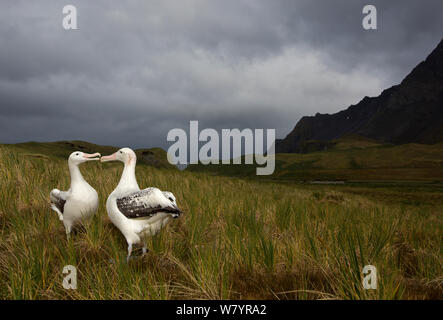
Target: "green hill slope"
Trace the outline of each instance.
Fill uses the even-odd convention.
[[[10,148],[23,156],[36,157],[50,157],[67,158],[69,154],[75,151],[80,151],[88,153],[93,153],[98,152],[104,155],[112,154],[119,149],[118,147],[98,145],[83,141],[59,141],[57,142],[30,142],[14,144],[0,144],[0,146],[4,146]],[[135,150],[138,159],[138,163],[148,165],[159,168],[178,169],[173,165],[171,165],[167,160],[167,152],[160,148],[151,148],[149,149],[139,149]]]
[[[214,174],[244,177],[302,181],[309,180],[380,180],[443,181],[443,144],[427,145],[416,144],[392,145],[382,144],[369,140],[365,140],[351,136],[336,140],[325,151],[302,154],[289,153],[276,155],[276,169],[272,176],[256,177],[255,172],[256,165],[189,165],[187,170],[197,172],[206,172]]]

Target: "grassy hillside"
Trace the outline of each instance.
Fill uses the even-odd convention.
[[[333,146],[326,151],[303,154],[276,154],[276,170],[272,176],[263,176],[258,178],[294,181],[327,180],[345,180],[356,181],[360,180],[371,181],[389,180],[410,181],[443,181],[443,144],[428,145],[412,144],[407,144],[395,146],[391,145],[382,145],[370,140],[355,139],[355,137],[347,137],[333,142]],[[195,172],[204,172],[215,174],[256,178],[255,171],[256,165],[206,165],[189,165],[187,170]]]
[[[37,142],[31,142],[15,144],[5,145],[10,149],[15,151],[22,156],[48,158],[56,157],[66,159],[73,151],[80,151],[88,153],[93,153],[98,152],[102,155],[108,155],[113,153],[119,149],[119,148],[111,146],[106,146],[98,145],[83,141],[60,141],[58,142],[49,142],[45,143]],[[148,149],[139,149],[135,150],[139,163],[156,167],[161,168],[176,169],[176,167],[170,164],[167,160],[166,152],[160,148],[152,148]]]
[[[61,223],[49,207],[48,193],[53,188],[66,189],[69,185],[69,176],[65,159],[44,153],[45,157],[23,156],[24,152],[42,152],[17,146],[1,146],[0,152],[0,299],[218,299],[222,298],[311,299],[443,299],[443,249],[441,245],[443,230],[442,205],[426,206],[379,202],[345,192],[339,192],[328,186],[310,186],[245,180],[143,166],[136,167],[140,186],[155,186],[175,193],[179,205],[186,213],[172,222],[157,236],[151,239],[147,256],[126,263],[126,244],[124,238],[109,220],[105,211],[106,198],[116,185],[122,171],[122,166],[97,163],[85,163],[81,167],[84,176],[99,193],[101,207],[91,223],[80,228],[67,240]],[[376,265],[378,272],[378,290],[363,290],[361,269],[368,264]],[[66,290],[62,288],[63,267],[70,264],[78,268],[78,290]]]

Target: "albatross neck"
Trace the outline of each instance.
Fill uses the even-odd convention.
[[[124,169],[120,180],[118,185],[117,186],[116,191],[124,192],[127,191],[136,191],[140,190],[136,179],[135,172],[135,161],[128,163],[125,162]]]
[[[75,163],[68,162],[69,172],[70,170],[71,184],[71,189],[73,189],[77,186],[85,182],[86,182],[83,177],[79,169],[78,165],[74,164]]]

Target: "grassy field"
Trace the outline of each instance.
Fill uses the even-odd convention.
[[[216,174],[263,179],[263,178],[282,181],[338,180],[353,181],[357,180],[370,181],[391,180],[398,181],[414,181],[443,182],[443,144],[428,145],[416,144],[393,145],[381,144],[353,137],[334,140],[334,146],[325,151],[302,154],[276,154],[275,173],[270,177],[256,176],[256,165],[234,165],[230,166],[222,165],[190,165],[187,170],[194,172],[205,172],[211,174]]]
[[[433,192],[436,202],[425,203],[426,194],[413,203],[403,202],[402,191],[385,185],[379,188],[367,184],[358,186],[326,186],[247,180],[138,165],[136,174],[141,187],[154,186],[173,192],[185,214],[172,222],[157,236],[151,239],[147,256],[126,263],[126,245],[123,235],[110,223],[105,210],[106,197],[117,185],[123,166],[115,164],[86,163],[81,166],[82,173],[100,195],[100,208],[91,223],[77,229],[68,242],[64,229],[55,212],[50,210],[48,195],[51,188],[68,189],[69,177],[66,160],[60,157],[49,157],[38,150],[25,151],[13,146],[1,146],[0,152],[0,299],[7,299],[261,299],[443,299],[443,218],[441,201],[443,193],[438,187],[430,190],[411,187],[411,193]],[[362,286],[362,267],[369,264],[376,265],[378,274],[378,290],[364,290]],[[78,268],[78,290],[65,290],[62,286],[62,268],[70,263]],[[141,248],[134,254],[140,257]],[[394,192],[399,199],[388,193]]]

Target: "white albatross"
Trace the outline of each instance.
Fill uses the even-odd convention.
[[[93,216],[97,210],[99,201],[98,200],[98,195],[95,189],[86,182],[81,173],[78,166],[85,161],[100,160],[100,153],[89,154],[78,151],[71,153],[68,159],[68,164],[71,180],[70,188],[66,191],[61,191],[57,189],[53,189],[50,193],[51,208],[58,214],[59,218],[64,224],[68,239],[72,228],[72,227],[80,222]]]
[[[143,242],[143,256],[147,251],[146,237],[156,235],[170,220],[170,218],[178,218],[182,212],[176,204],[174,195],[170,192],[166,191],[162,191],[157,188],[151,187],[141,190],[138,185],[135,174],[136,160],[137,160],[135,152],[129,148],[122,148],[113,154],[108,156],[101,157],[100,162],[115,161],[120,161],[124,163],[124,169],[120,180],[116,188],[109,196],[106,203],[106,207],[109,217],[112,222],[122,233],[126,239],[128,246],[128,251],[127,260],[128,262],[132,251],[132,245]]]

